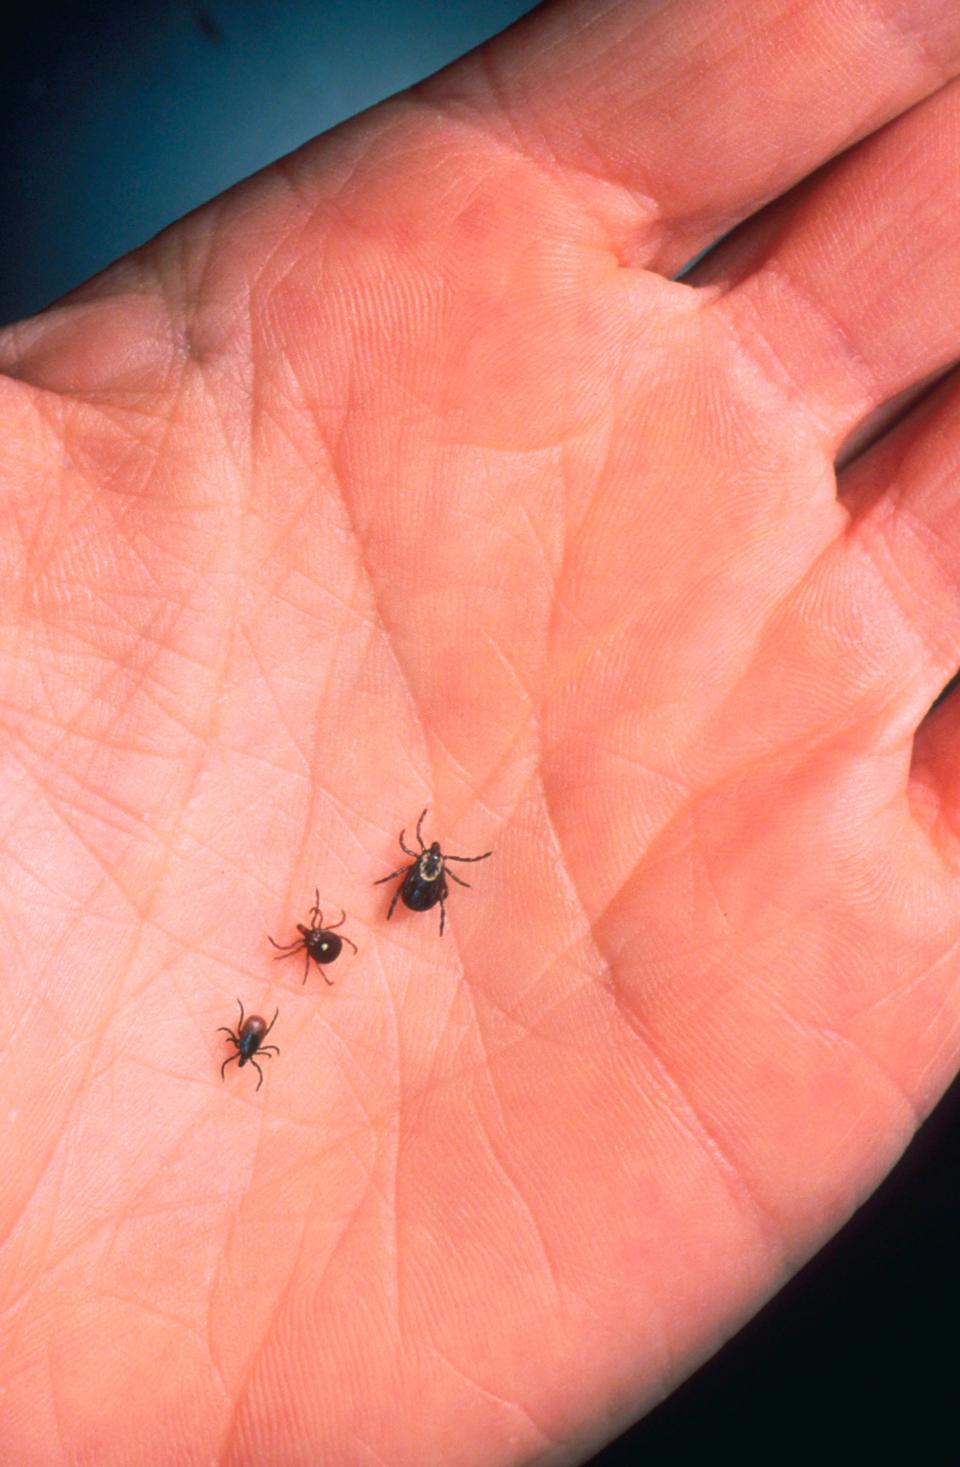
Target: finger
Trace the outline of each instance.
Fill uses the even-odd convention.
[[[851,467],[841,480],[842,500],[852,516],[846,533],[833,540],[767,625],[754,659],[758,672],[742,682],[735,711],[716,732],[738,765],[770,748],[856,749],[864,771],[869,766],[872,798],[880,808],[893,808],[906,791],[916,730],[960,662],[960,381],[956,373]]]
[[[673,274],[698,251],[839,152],[934,91],[960,68],[960,8],[951,0],[761,0],[749,5],[726,0],[682,0],[661,4],[575,2],[543,6],[508,32],[430,82],[424,92],[436,101],[480,108],[487,119],[500,113],[513,141],[589,195],[628,261]]]
[[[700,770],[713,788],[738,770],[769,761],[773,751],[814,751],[843,760],[852,752],[875,809],[891,809],[900,804],[908,785],[915,736],[929,708],[960,665],[960,372],[954,374],[843,474],[840,497],[851,515],[846,533],[834,537],[766,622],[732,700],[716,709],[700,732],[701,756]]]
[[[956,755],[960,744],[960,698],[953,691],[930,712],[918,731],[914,743],[910,777],[910,801],[915,816],[955,872],[960,843],[960,761]]]
[[[853,519],[850,530],[838,550],[855,575],[850,585],[851,601],[863,603],[864,595],[882,596],[891,627],[885,636],[877,625],[865,627],[862,640],[897,681],[899,706],[908,736],[960,665],[960,374],[954,372],[898,425],[850,466],[841,479],[841,496]]]
[[[731,323],[736,339],[787,397],[812,413],[825,448],[835,453],[844,437],[883,404],[941,371],[960,355],[960,241],[956,205],[960,174],[960,83],[954,83],[860,145],[755,223],[749,223],[690,276],[692,281],[724,290],[716,309]]]

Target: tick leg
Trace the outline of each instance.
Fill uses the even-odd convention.
[[[256,1089],[257,1092],[263,1083],[263,1073],[257,1061],[250,1055],[250,1061],[257,1070],[260,1077]]]
[[[297,940],[290,944],[278,944],[268,933],[268,939],[274,947],[280,951],[282,955],[289,955],[296,950],[302,945],[301,941]]]
[[[302,948],[305,948],[305,941],[299,940],[281,949],[274,958],[275,961],[283,960],[293,955]],[[279,944],[274,943],[273,946],[280,948]],[[272,937],[269,941],[273,942]]]
[[[458,877],[456,874],[452,872],[446,873],[461,886],[469,888],[471,884]]]
[[[279,1054],[280,1052],[278,1047],[274,1045],[262,1045],[258,1051],[262,1055],[268,1053],[274,1053]]]
[[[383,884],[394,878],[406,874],[411,868],[410,864],[396,870],[383,878],[378,879],[372,884]]]
[[[276,961],[282,960],[294,955],[295,952],[306,945],[298,942],[298,943],[291,946],[288,950],[278,953],[274,959]]]
[[[416,837],[420,846],[421,854],[425,848],[421,833],[421,829],[423,821],[428,812],[429,806],[422,811],[416,827]]]
[[[402,885],[397,887],[389,907],[387,915],[387,921],[391,918],[400,896],[402,889]]]
[[[443,893],[439,898],[440,912],[440,936],[442,937],[445,925],[445,898]]]
[[[309,974],[309,969],[310,953],[304,942],[305,958],[305,966],[304,977],[302,981],[303,985],[305,985]]]
[[[486,859],[493,854],[492,850],[480,855],[468,857],[457,855],[451,855],[445,852],[443,854],[445,861],[475,862]]]
[[[238,1045],[239,1042],[233,1030],[230,1029],[225,1026],[219,1026],[216,1032],[223,1032],[227,1033],[230,1040]]]
[[[270,1031],[275,1023],[280,1009],[276,1008],[274,1016],[267,1028],[264,1032],[264,1039]]]
[[[319,898],[319,890],[315,888],[315,902],[311,912],[311,923],[315,926],[322,926],[322,915],[320,911]]]
[[[227,1057],[227,1058],[223,1063],[221,1067],[221,1080],[225,1079],[224,1071],[226,1067],[231,1061],[237,1059],[237,1054]]]
[[[399,843],[404,852],[412,856],[415,860],[418,859],[418,853],[410,849],[405,842],[405,829],[401,831],[399,838]]]
[[[240,1022],[239,1029],[242,1030],[244,1021],[244,1011],[243,1004],[238,997],[237,1000],[240,1010]]]
[[[336,923],[329,926],[327,930],[332,931],[342,927],[346,919],[345,911],[342,910],[341,919]],[[355,943],[345,935],[340,939],[350,945],[356,955],[358,951]],[[380,884],[379,882],[374,884]]]

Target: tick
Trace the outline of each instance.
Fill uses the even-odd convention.
[[[343,925],[346,917],[344,912],[338,922],[326,928],[319,904],[319,894],[318,889],[315,893],[315,903],[310,913],[310,926],[297,923],[297,929],[301,936],[291,944],[281,945],[268,935],[268,939],[274,947],[279,949],[277,960],[289,957],[301,950],[305,950],[305,966],[303,984],[307,981],[311,957],[319,967],[332,963],[339,955],[345,940],[356,954],[358,950],[352,940],[337,933],[335,929]],[[323,972],[324,980],[332,986],[332,980]]]
[[[405,829],[400,833],[399,842],[405,853],[413,857],[412,862],[373,883],[381,884],[399,876],[403,878],[392,899],[387,915],[389,921],[399,899],[412,911],[425,911],[440,903],[440,935],[442,936],[445,924],[445,901],[448,894],[447,875],[463,887],[471,886],[452,871],[446,872],[446,862],[474,862],[488,858],[492,851],[475,856],[450,855],[442,851],[440,844],[435,841],[427,848],[422,838],[421,829],[428,810],[424,809],[416,825],[416,838],[420,847],[419,853],[412,851],[405,843]]]
[[[221,1025],[216,1032],[225,1032],[236,1048],[236,1053],[228,1056],[221,1066],[221,1079],[225,1078],[224,1073],[226,1066],[233,1060],[237,1060],[240,1069],[249,1061],[256,1068],[260,1077],[256,1088],[257,1092],[263,1083],[263,1073],[254,1055],[258,1053],[262,1055],[280,1052],[276,1045],[264,1045],[263,1042],[277,1020],[278,1009],[268,1027],[262,1016],[251,1014],[245,1018],[243,1004],[238,998],[240,1010],[240,1021],[237,1032]]]

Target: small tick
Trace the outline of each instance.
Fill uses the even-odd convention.
[[[310,913],[310,926],[297,923],[297,930],[302,936],[291,944],[281,945],[268,935],[268,939],[274,947],[279,949],[277,960],[289,957],[301,950],[305,950],[305,966],[303,984],[307,981],[311,957],[320,968],[331,963],[339,956],[345,940],[357,954],[356,945],[347,937],[338,935],[335,929],[341,927],[346,918],[343,912],[339,922],[325,928],[322,913],[319,906],[319,894],[318,889],[315,893],[315,903]],[[323,972],[324,980],[332,986],[332,980]]]
[[[413,857],[412,862],[373,883],[381,884],[399,876],[404,877],[392,899],[387,915],[389,921],[399,899],[411,910],[424,911],[440,903],[440,935],[442,936],[445,924],[445,901],[448,894],[447,875],[463,887],[471,886],[452,871],[446,872],[446,863],[450,861],[473,862],[488,858],[493,852],[468,857],[444,853],[437,841],[426,847],[421,834],[421,827],[428,810],[424,809],[417,823],[416,835],[420,848],[419,854],[405,845],[405,829],[400,833],[399,842],[405,853]]]
[[[263,1083],[263,1073],[254,1056],[257,1052],[262,1055],[280,1052],[276,1045],[264,1045],[263,1041],[272,1029],[278,1015],[278,1009],[268,1027],[262,1016],[251,1014],[245,1018],[243,1004],[238,998],[240,1010],[240,1021],[237,1032],[221,1025],[217,1032],[227,1032],[230,1041],[235,1045],[237,1053],[229,1055],[221,1067],[221,1079],[225,1078],[224,1072],[227,1064],[236,1059],[240,1069],[249,1061],[256,1068],[260,1077],[256,1088],[257,1092]]]

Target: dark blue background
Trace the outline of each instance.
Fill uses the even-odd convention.
[[[219,0],[203,6],[153,0],[127,5],[35,4],[8,12],[0,67],[0,323],[34,312],[189,209],[325,128],[435,69],[532,7],[511,0],[438,0],[434,3]],[[952,1340],[960,1299],[960,1090],[956,1087],[889,1181],[834,1242],[730,1345],[638,1427],[596,1459],[596,1467],[627,1463],[783,1462],[960,1464],[957,1362]]]

